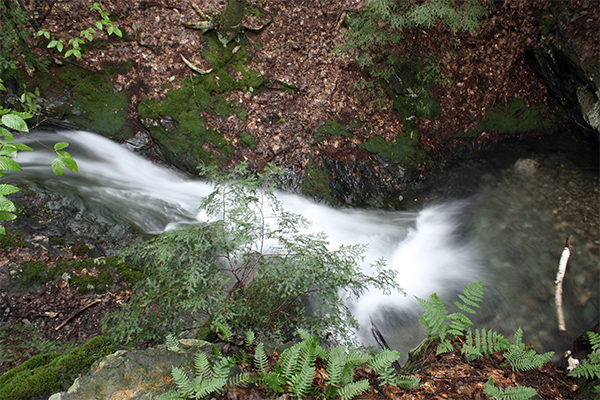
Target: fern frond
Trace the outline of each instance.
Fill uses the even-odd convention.
[[[290,393],[296,397],[301,398],[306,397],[308,389],[311,387],[316,371],[315,367],[308,363],[304,363],[300,372],[289,380],[290,387],[289,388]]]
[[[219,392],[227,385],[227,380],[223,379],[210,379],[212,380],[202,381],[201,385],[196,388],[195,397],[197,398],[201,398],[205,397],[210,394]]]
[[[283,377],[276,373],[272,372],[268,372],[264,375],[258,379],[258,384],[261,385],[267,386],[273,390],[280,393],[284,393],[283,385],[287,382]]]
[[[264,350],[264,345],[265,344],[261,343],[256,346],[254,357],[255,365],[260,375],[261,374],[265,374],[267,373],[268,363],[268,358],[265,351]]]
[[[538,354],[534,349],[526,349],[526,345],[521,342],[522,338],[522,330],[519,328],[515,334],[512,344],[509,346],[504,355],[506,359],[510,364],[513,370],[526,371],[532,369],[539,368],[549,361],[554,354],[552,351],[544,354]]]
[[[463,290],[464,295],[458,294],[459,298],[463,301],[464,305],[457,301],[453,301],[454,304],[462,310],[472,314],[476,314],[478,312],[471,307],[481,308],[480,307],[479,303],[483,301],[483,280],[481,281],[474,282],[466,286]]]
[[[484,385],[484,393],[489,396],[493,400],[527,400],[532,397],[537,395],[537,391],[530,387],[518,387],[508,388],[504,390],[495,386],[493,379],[491,379]]]
[[[397,376],[392,366],[393,362],[397,361],[401,354],[399,352],[387,349],[384,349],[378,354],[374,356],[368,364],[371,368],[379,374],[380,384],[382,386],[387,384],[390,385],[395,385]]]
[[[172,367],[172,375],[174,379],[175,383],[177,387],[177,391],[180,396],[184,398],[188,398],[194,396],[195,392],[194,386],[185,372],[181,369],[177,367]]]
[[[361,353],[360,353],[356,351],[350,351],[346,356],[346,365],[350,366],[353,368],[360,365],[368,362],[372,358],[369,354]]]
[[[242,387],[247,385],[252,381],[252,377],[250,373],[239,373],[229,378],[228,382],[228,386],[233,387]]]
[[[196,376],[207,380],[211,378],[211,368],[207,358],[206,354],[202,352],[198,352],[195,356],[194,362],[194,366],[196,374]]]
[[[595,379],[600,378],[600,364],[594,364],[586,362],[581,362],[575,369],[567,375],[578,378],[583,377],[587,379]]]
[[[588,331],[587,333],[594,352],[600,352],[600,333],[596,333],[592,331]]]
[[[472,334],[470,328],[465,336],[465,343],[462,349],[462,353],[469,362],[479,357],[488,356],[497,351],[506,350],[511,344],[500,334],[491,330],[487,331],[484,329],[480,331],[477,328],[474,335]]]
[[[415,297],[424,311],[420,316],[420,323],[425,327],[428,332],[428,335],[432,337],[438,335],[443,339],[447,328],[447,324],[446,320],[447,312],[446,308],[441,299],[434,293],[430,295],[428,301],[415,296]]]
[[[179,341],[178,341],[176,336],[175,336],[171,333],[169,333],[166,337],[166,341],[167,349],[171,351],[177,352],[181,350],[179,346]]]
[[[398,377],[396,381],[396,385],[401,388],[406,390],[420,387],[421,383],[420,382],[420,378],[413,376],[403,375]]]
[[[348,400],[367,390],[370,386],[369,381],[367,380],[361,380],[359,381],[350,383],[344,386],[340,389],[338,393],[341,400]]]
[[[346,358],[345,354],[339,352],[334,354],[329,357],[326,371],[327,373],[327,378],[326,383],[329,385],[334,386],[339,384],[341,380],[344,369]]]
[[[248,330],[246,334],[245,341],[246,348],[247,347],[249,347],[253,345],[256,340],[256,337],[253,331],[252,330]]]
[[[157,400],[185,400],[187,399],[181,396],[175,391],[171,391],[163,394],[160,396],[159,396]]]
[[[278,363],[278,365],[282,367],[282,375],[288,380],[297,373],[300,371],[301,365],[299,362],[301,349],[299,344],[297,344],[285,350],[284,350]]]
[[[233,359],[229,357],[223,357],[216,362],[213,366],[212,371],[212,380],[223,380],[226,382],[230,372],[234,364]]]

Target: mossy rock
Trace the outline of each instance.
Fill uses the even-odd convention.
[[[505,106],[498,106],[488,111],[485,119],[478,124],[477,132],[482,132],[487,130],[502,133],[513,133],[524,132],[548,128],[552,123],[552,118],[548,111],[545,107],[538,109],[533,109],[526,106],[525,101],[521,98],[514,98],[511,103]]]
[[[301,191],[302,194],[311,198],[324,200],[329,203],[335,202],[330,184],[330,177],[326,171],[311,165],[307,170],[306,176],[302,182]]]
[[[0,400],[18,400],[50,395],[54,392],[68,388],[79,374],[85,371],[95,361],[115,351],[115,347],[111,339],[103,336],[99,336],[90,340],[80,348],[76,348],[66,355],[54,353],[36,356],[17,367],[7,372],[0,377]]]
[[[258,73],[246,67],[247,53],[244,47],[247,43],[239,45],[232,44],[224,48],[214,35],[204,35],[208,47],[201,54],[208,62],[212,70],[209,74],[190,77],[181,82],[179,88],[170,90],[164,100],[144,99],[140,103],[139,114],[150,132],[164,159],[181,169],[194,173],[199,165],[222,161],[233,154],[234,148],[219,132],[207,128],[205,114],[213,114],[225,118],[233,114],[244,121],[247,117],[246,112],[236,101],[228,101],[227,96],[232,90],[245,91],[254,91],[262,84],[263,79]],[[252,141],[240,133],[244,145],[253,148]]]
[[[395,142],[389,141],[378,135],[375,135],[361,145],[363,149],[371,153],[377,154],[386,160],[396,162],[402,169],[408,169],[413,168],[425,159],[425,153],[419,147],[416,133],[410,133],[400,132],[397,136]]]
[[[129,137],[130,133],[126,120],[129,106],[127,96],[124,91],[114,93],[114,86],[108,77],[118,72],[126,70],[129,64],[124,62],[121,66],[114,68],[108,68],[102,73],[93,72],[67,64],[63,66],[54,68],[48,72],[38,72],[33,78],[29,78],[24,72],[19,72],[18,77],[19,82],[26,83],[28,88],[39,88],[42,98],[47,99],[44,103],[45,112],[56,118],[71,122],[80,127],[100,134],[107,137],[119,140]]]

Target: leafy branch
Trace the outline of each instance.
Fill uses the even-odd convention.
[[[93,42],[93,34],[99,33],[92,28],[88,28],[82,31],[81,30],[79,37],[75,37],[68,40],[67,45],[72,47],[65,52],[64,57],[67,58],[74,55],[79,60],[82,56],[81,52],[82,50],[81,46],[85,44],[85,38],[89,42]],[[106,29],[108,36],[114,34],[119,37],[123,35],[122,31],[111,21],[108,13],[102,10],[100,4],[96,2],[90,6],[90,10],[94,10],[100,12],[101,19],[96,21],[95,24],[96,28],[102,31],[106,26]],[[55,48],[61,54],[65,48],[65,43],[64,39],[53,38],[51,34],[45,29],[41,29],[36,34],[36,36],[43,36],[50,41],[46,48]]]
[[[6,175],[5,171],[18,171],[22,170],[21,166],[13,159],[17,157],[19,151],[32,151],[30,147],[22,143],[14,142],[14,136],[11,130],[24,134],[30,131],[25,120],[33,116],[26,112],[20,112],[0,106],[0,177]],[[78,169],[77,164],[69,153],[63,150],[69,144],[65,142],[61,142],[56,144],[54,148],[57,157],[52,163],[52,168],[55,174],[61,176],[66,168],[76,173]],[[17,210],[13,202],[4,196],[20,191],[18,187],[7,184],[0,184],[0,220],[9,221],[13,220],[17,218],[16,214]],[[6,232],[4,227],[0,225],[0,234],[5,234]],[[2,81],[0,78],[0,90],[6,90]]]

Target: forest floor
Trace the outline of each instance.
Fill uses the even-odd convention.
[[[264,11],[261,21],[249,16],[244,26],[260,27],[266,17],[272,20],[260,33],[247,33],[250,54],[249,67],[264,76],[266,84],[277,82],[293,85],[296,89],[292,94],[274,85],[256,93],[232,92],[229,100],[237,99],[248,112],[245,122],[234,115],[226,119],[208,114],[208,126],[216,128],[236,146],[236,157],[259,167],[271,162],[304,170],[308,159],[317,160],[325,155],[347,163],[372,157],[358,145],[375,134],[392,141],[403,128],[402,119],[392,109],[391,101],[378,88],[359,88],[373,79],[357,66],[354,60],[335,51],[344,40],[344,17],[364,6],[364,0],[318,1],[261,0],[248,2]],[[475,138],[450,138],[458,131],[468,132],[497,104],[508,105],[513,98],[521,97],[531,109],[546,107],[552,113],[558,108],[542,79],[536,75],[527,56],[529,48],[539,42],[538,17],[545,1],[509,1],[496,3],[482,29],[475,33],[452,33],[446,28],[435,26],[428,31],[416,30],[405,36],[414,54],[429,54],[445,63],[444,75],[450,83],[435,87],[433,92],[443,112],[433,120],[417,120],[420,147],[436,156],[437,167],[452,159],[454,146],[466,141],[474,148],[482,143],[505,140],[506,135],[485,131]],[[67,283],[54,282],[19,293],[10,285],[11,273],[24,261],[33,260],[51,263],[61,260],[99,256],[71,246],[55,246],[35,237],[35,232],[30,232],[33,240],[26,244],[5,245],[0,255],[0,374],[34,355],[90,338],[101,333],[100,319],[128,299],[129,292],[125,290],[83,295]],[[90,49],[82,60],[70,61],[94,72],[125,61],[134,61],[129,72],[114,76],[115,90],[125,90],[131,103],[129,113],[133,134],[145,129],[138,122],[137,108],[141,97],[165,98],[165,84],[172,82],[173,87],[193,73],[182,61],[181,55],[202,68],[205,61],[198,55],[203,43],[197,32],[183,27],[183,23],[197,22],[198,17],[187,2],[168,0],[134,0],[126,2],[106,0],[101,5],[134,41],[109,40],[107,46]],[[420,389],[370,392],[363,398],[422,399],[484,399],[483,386],[490,377],[502,387],[525,385],[535,387],[541,399],[575,398],[576,387],[563,368],[549,365],[527,372],[513,372],[498,355],[467,363],[457,352],[437,356],[429,351],[423,360],[425,368],[414,373],[423,381]],[[73,37],[92,25],[98,17],[79,1],[58,0],[42,25],[57,36]],[[350,137],[327,138],[317,146],[312,145],[316,131],[327,119],[346,124],[354,120],[362,122]],[[221,11],[226,1],[194,0],[195,4],[209,14]],[[239,143],[238,132],[243,130],[257,139],[257,149],[251,152]],[[41,221],[47,218],[41,206],[30,211],[29,219]],[[261,398],[260,393],[238,392],[233,398]],[[530,135],[540,135],[543,131],[531,131]],[[422,173],[429,167],[423,164]],[[80,273],[94,274],[92,270]]]

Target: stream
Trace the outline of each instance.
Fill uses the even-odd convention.
[[[302,215],[314,223],[310,229],[327,233],[333,249],[345,244],[369,244],[363,268],[368,269],[371,262],[382,257],[386,259],[388,267],[398,270],[398,281],[406,293],[386,296],[373,290],[349,305],[362,326],[358,334],[365,344],[374,344],[369,328],[373,322],[386,338],[389,345],[405,354],[424,338],[425,334],[418,322],[418,306],[414,296],[427,298],[432,292],[449,301],[469,283],[484,279],[485,302],[475,319],[476,327],[496,330],[510,338],[519,327],[524,330],[524,341],[530,341],[538,352],[556,351],[555,361],[559,360],[569,344],[562,341],[558,331],[554,299],[555,279],[559,261],[567,235],[574,246],[564,284],[564,301],[567,330],[571,339],[591,328],[599,319],[599,193],[597,173],[571,168],[558,158],[520,159],[513,165],[482,177],[471,193],[450,199],[437,199],[425,204],[415,202],[405,207],[407,211],[369,209],[333,208],[293,194],[279,192],[278,196],[288,210]],[[153,234],[207,219],[198,209],[200,199],[211,192],[211,186],[173,170],[154,164],[106,138],[84,131],[34,133],[35,140],[51,145],[60,141],[70,142],[68,149],[78,163],[80,173],[65,172],[63,177],[55,177],[49,167],[54,155],[47,151],[21,152],[17,160],[23,168],[22,172],[8,174],[2,181],[9,181],[21,186],[68,196],[79,208],[78,215],[92,215],[103,223],[124,225],[136,230]]]

